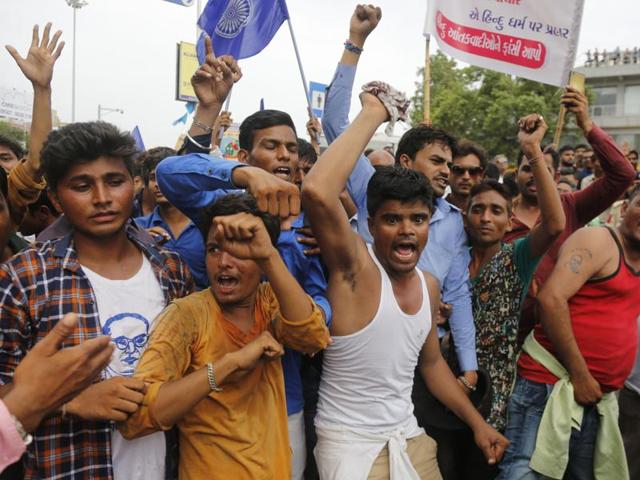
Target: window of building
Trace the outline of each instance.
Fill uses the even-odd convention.
[[[595,97],[591,108],[591,112],[594,117],[603,116],[611,116],[616,114],[617,94],[617,87],[594,87],[593,92]]]
[[[624,107],[624,111],[625,115],[640,115],[640,85],[631,85],[625,87]]]

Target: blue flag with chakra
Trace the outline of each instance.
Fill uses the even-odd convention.
[[[285,0],[209,0],[198,21],[199,27],[211,37],[215,56],[230,55],[237,59],[247,58],[256,55],[265,48],[272,39],[282,24],[289,16]],[[197,44],[197,52],[200,63],[204,63],[204,35],[201,34]]]

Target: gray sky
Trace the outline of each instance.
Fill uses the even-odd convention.
[[[173,146],[184,127],[170,124],[185,112],[183,103],[175,101],[176,43],[180,41],[195,41],[196,6],[184,7],[160,0],[88,0],[89,4],[77,13],[77,69],[76,120],[81,121],[96,120],[98,105],[124,109],[125,114],[111,113],[103,118],[126,130],[139,125],[147,147],[162,145]],[[425,59],[422,30],[426,8],[426,0],[382,0],[377,3],[383,10],[382,21],[367,43],[358,71],[356,85],[375,79],[384,80],[411,95],[415,89],[416,71]],[[266,107],[290,112],[301,134],[306,120],[306,105],[288,28],[284,24],[271,43],[257,56],[239,62],[245,76],[234,89],[231,104],[234,119],[238,121],[258,109],[260,98],[264,98]],[[289,0],[288,5],[308,81],[329,83],[348,34],[348,22],[356,2],[341,0]],[[30,42],[32,25],[49,21],[62,31],[67,44],[56,66],[53,83],[53,106],[64,121],[71,121],[72,38],[73,13],[64,0],[0,0],[0,45],[12,44],[24,55]],[[637,20],[640,16],[640,2],[636,0],[586,1],[576,64],[582,64],[587,49],[631,48],[637,41]],[[3,48],[0,57],[0,85],[30,90],[30,85],[21,75],[13,60]],[[357,96],[352,103],[352,113],[357,109]]]

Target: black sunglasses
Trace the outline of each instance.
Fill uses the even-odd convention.
[[[454,175],[462,175],[466,172],[468,172],[470,176],[480,176],[483,172],[483,167],[464,167],[456,165],[449,164],[449,168]]]

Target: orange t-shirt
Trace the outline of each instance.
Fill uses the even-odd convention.
[[[225,384],[222,392],[212,392],[178,422],[180,447],[179,475],[181,480],[214,479],[252,480],[290,478],[290,456],[284,383],[281,361],[261,362],[238,383]],[[175,301],[169,305],[156,321],[148,346],[139,363],[135,375],[149,384],[142,407],[120,429],[126,437],[140,436],[159,429],[168,430],[172,425],[162,425],[153,418],[150,410],[163,383],[181,378],[221,358],[224,354],[236,351],[268,329],[278,341],[293,349],[310,354],[326,347],[329,338],[322,311],[314,304],[312,315],[303,322],[290,322],[282,317],[277,300],[268,283],[259,285],[255,309],[255,324],[246,335],[224,317],[213,295],[208,289]]]

